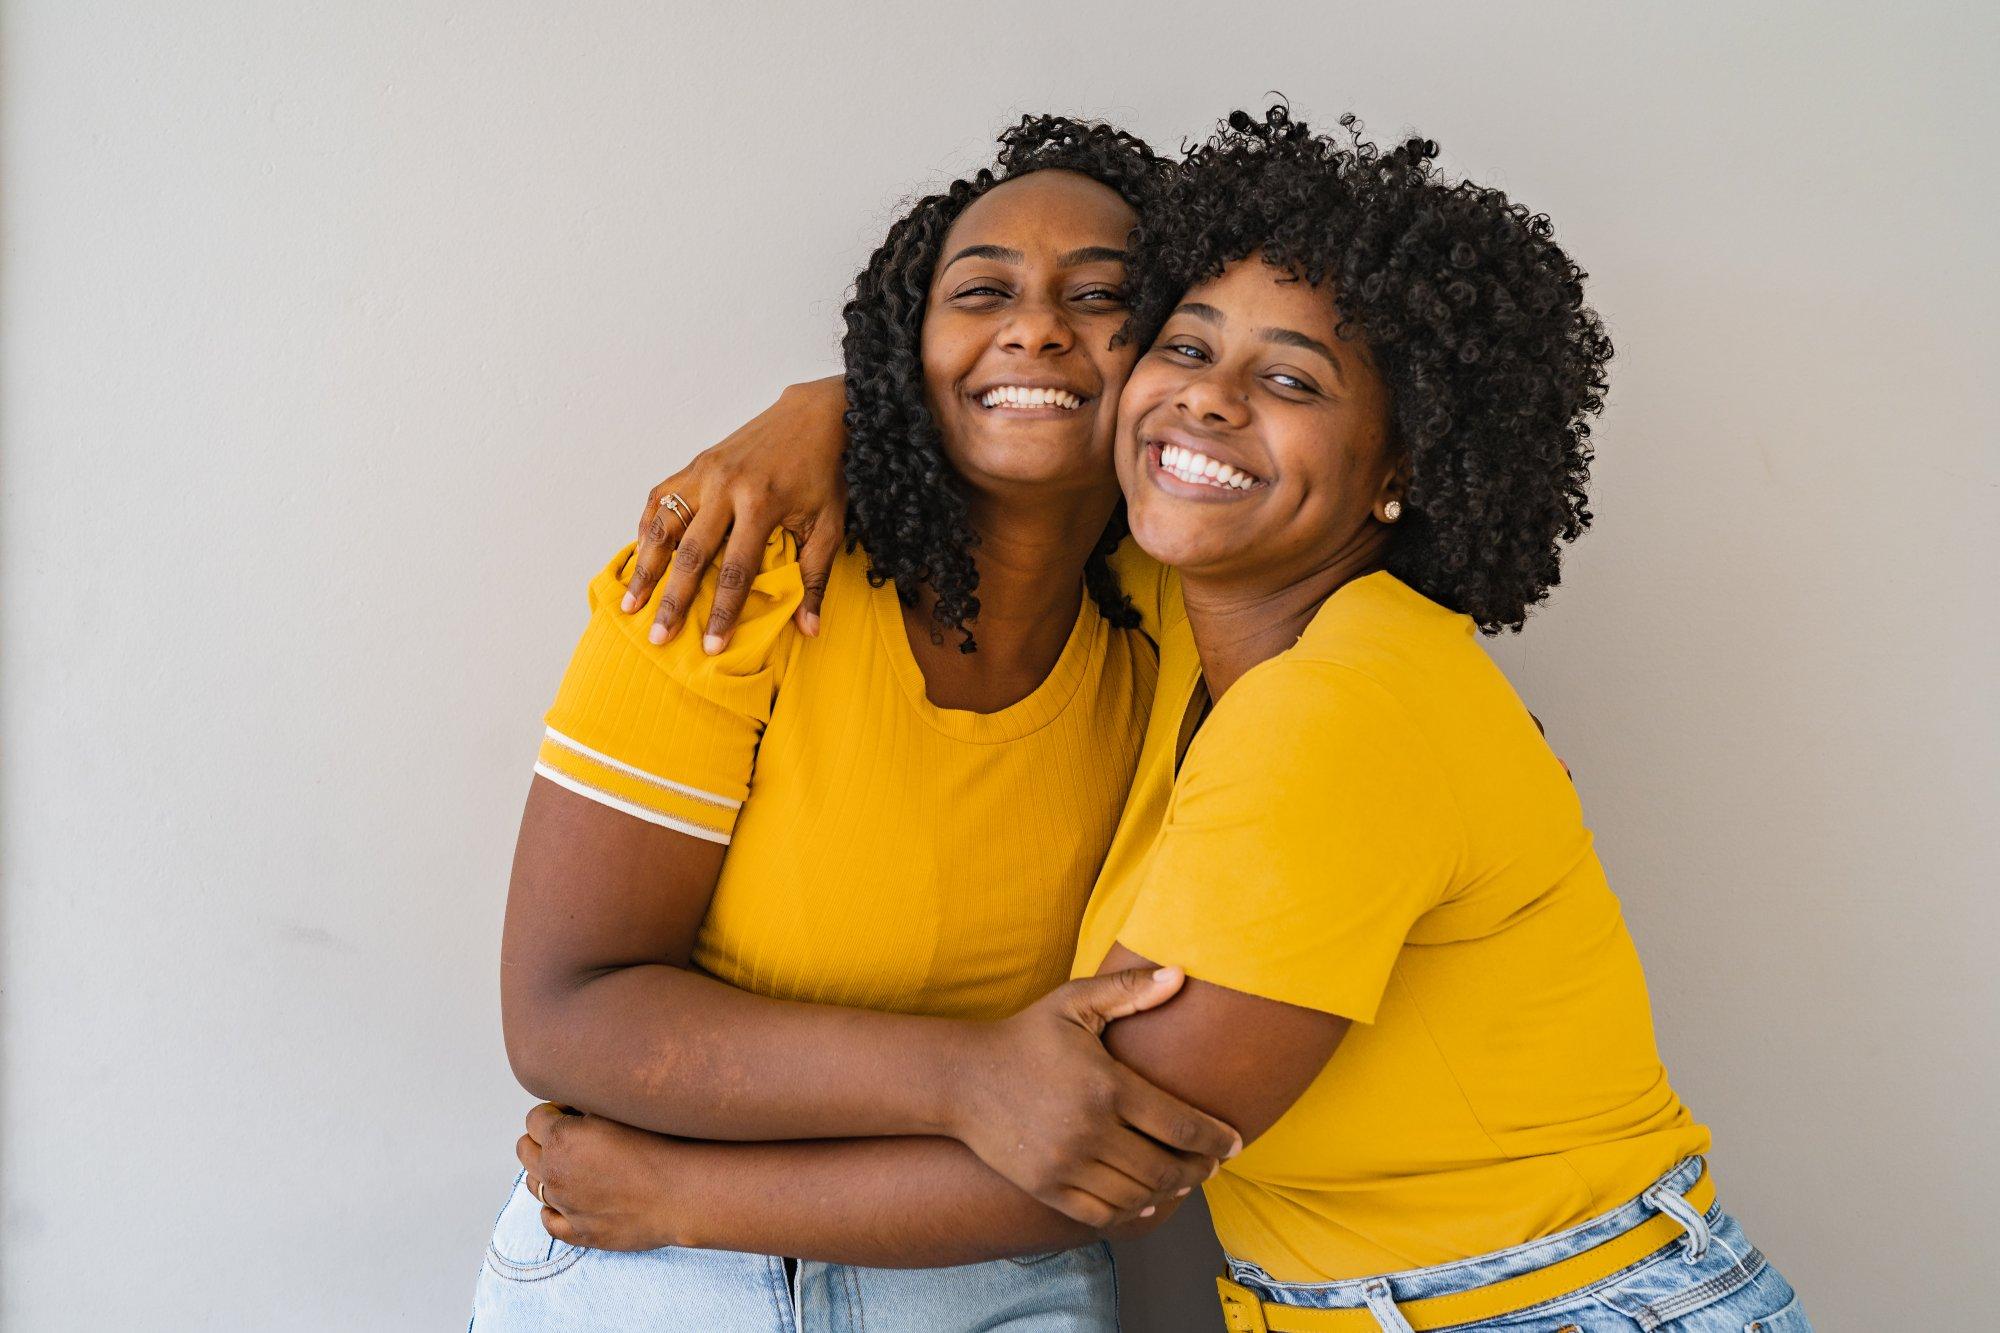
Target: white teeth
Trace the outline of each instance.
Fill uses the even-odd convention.
[[[1194,484],[1206,484],[1224,488],[1247,490],[1258,484],[1258,478],[1192,450],[1177,446],[1162,446],[1160,450],[1160,466],[1180,480]]]
[[[1046,388],[1029,388],[1021,386],[1002,386],[985,392],[978,401],[987,408],[1003,405],[1029,408],[1047,406],[1054,406],[1067,410],[1074,410],[1081,406],[1082,399],[1066,390]]]

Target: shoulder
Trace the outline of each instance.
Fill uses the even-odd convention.
[[[781,667],[797,635],[793,619],[804,594],[796,544],[789,534],[779,530],[768,542],[727,646],[716,655],[704,652],[701,631],[713,606],[720,573],[713,567],[706,572],[678,633],[663,645],[649,640],[664,579],[645,606],[626,614],[620,606],[632,573],[634,545],[622,547],[588,583],[593,633],[616,638],[623,650],[646,661],[698,692],[715,696],[731,695],[730,682],[764,676]]]
[[[1109,557],[1109,563],[1122,588],[1140,614],[1142,630],[1157,641],[1161,638],[1163,628],[1185,618],[1178,573],[1150,556],[1128,535]]]

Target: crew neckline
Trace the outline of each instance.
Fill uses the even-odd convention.
[[[1078,613],[1058,659],[1035,689],[1016,702],[992,713],[941,707],[929,699],[925,679],[908,638],[900,601],[893,580],[876,587],[871,581],[868,587],[877,628],[892,671],[909,704],[931,727],[953,738],[976,743],[999,743],[1019,739],[1053,722],[1069,704],[1082,681],[1102,658],[1109,630],[1086,590],[1080,590]]]

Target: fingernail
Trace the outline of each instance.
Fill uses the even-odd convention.
[[[650,628],[648,632],[649,641],[656,645],[666,643],[668,636],[666,626],[656,621]]]
[[[709,655],[715,655],[723,651],[724,643],[722,636],[713,633],[704,635],[702,642],[703,651]]]
[[[1139,1217],[1150,1217],[1157,1211],[1155,1207],[1150,1205],[1141,1210]]]
[[[1170,966],[1157,969],[1152,975],[1152,979],[1157,982],[1164,983],[1174,980],[1178,972],[1177,968]]]
[[[1212,1164],[1209,1172],[1205,1179],[1211,1179],[1216,1175],[1220,1168],[1220,1162]]]
[[[1242,1151],[1243,1147],[1242,1141],[1238,1138],[1234,1143],[1226,1156],[1228,1159],[1232,1159]]]
[[[624,594],[621,603],[621,610],[625,613],[629,614],[637,608],[638,602],[635,596],[629,591]]]
[[[807,612],[802,616],[804,633],[809,637],[817,637],[820,630],[820,618],[817,613]]]
[[[1184,1187],[1176,1192],[1176,1197],[1184,1197],[1191,1192],[1192,1187]]]

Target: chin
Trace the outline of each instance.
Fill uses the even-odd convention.
[[[1131,512],[1128,507],[1128,521],[1134,543],[1149,556],[1165,565],[1183,569],[1200,568],[1214,559],[1213,540],[1205,525],[1164,519],[1160,516]]]

